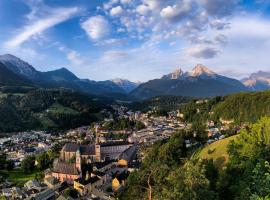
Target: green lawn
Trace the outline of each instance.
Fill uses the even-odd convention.
[[[220,169],[225,166],[225,165],[228,161],[229,157],[227,151],[227,147],[230,141],[235,140],[237,136],[236,134],[236,136],[232,136],[224,139],[223,140],[219,140],[209,145],[207,145],[198,153],[196,157],[203,159],[213,159],[215,166],[219,168]]]
[[[65,107],[58,103],[54,103],[48,110],[49,112],[54,113],[70,114],[74,114],[75,115],[79,113],[77,111],[67,107]]]
[[[33,171],[33,172],[29,174],[26,174],[19,169],[15,169],[10,171],[4,170],[0,170],[0,176],[2,176],[8,180],[8,181],[12,182],[18,186],[23,186],[24,183],[35,178],[35,174],[39,172],[40,171],[34,170]]]

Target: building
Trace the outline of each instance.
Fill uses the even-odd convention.
[[[74,181],[74,189],[76,189],[79,193],[82,197],[83,196],[91,194],[91,193],[93,189],[102,186],[105,182],[106,184],[106,177],[104,173],[99,172],[98,174],[101,174],[101,176],[94,174],[89,175],[89,173],[88,172],[85,178],[81,178],[77,180]]]
[[[122,188],[126,186],[127,179],[128,177],[128,173],[125,171],[121,172],[123,173],[117,174],[116,175],[114,179],[113,177],[112,183],[112,187],[113,191],[117,192],[118,191],[122,189]]]
[[[112,142],[108,142],[100,143],[99,140],[95,143],[97,144],[85,145],[81,145],[74,143],[68,143],[64,145],[64,146],[60,152],[60,160],[67,162],[71,160],[76,157],[76,152],[79,151],[81,158],[84,163],[88,163],[99,162],[107,160],[112,160],[117,159],[118,156],[132,145],[130,143],[123,141]]]
[[[81,168],[82,164],[82,159],[80,151],[78,149],[75,154],[75,163],[66,161],[67,160],[57,160],[54,164],[52,172],[52,176],[59,180],[61,182],[66,182],[70,184],[73,184],[74,180],[78,179],[82,177],[82,172]]]
[[[58,190],[61,186],[61,184],[59,180],[54,177],[50,176],[52,177],[44,178],[44,182],[48,187],[49,188],[54,190]]]
[[[59,180],[61,183],[66,182],[73,185],[75,179],[76,180],[82,178],[82,170],[81,168],[83,163],[94,163],[107,161],[112,160],[117,160],[120,155],[130,147],[133,146],[127,142],[122,141],[114,142],[101,143],[97,140],[95,144],[87,145],[81,145],[74,143],[69,143],[65,144],[60,153],[60,158],[54,162],[54,164],[52,172],[52,176]]]
[[[74,143],[68,143],[64,145],[64,146],[60,152],[60,159],[67,162],[74,158],[75,158],[77,150],[78,152],[79,150],[82,160],[86,163],[90,163],[95,161],[95,145],[81,145]]]

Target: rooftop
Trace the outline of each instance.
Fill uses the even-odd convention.
[[[92,177],[91,177],[88,179],[87,180],[82,178],[75,180],[77,182],[83,185],[93,184],[94,183],[100,180],[100,178],[96,176]]]
[[[53,169],[53,173],[54,172],[65,174],[79,175],[79,173],[76,167],[75,163],[69,163],[61,162],[57,162],[54,167]]]

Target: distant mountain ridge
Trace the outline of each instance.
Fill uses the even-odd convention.
[[[79,80],[79,78],[67,69],[65,68],[60,68],[60,69],[52,71],[44,72],[42,73],[50,79],[52,79],[54,81],[75,81]]]
[[[251,75],[250,77],[240,81],[235,79],[220,75],[205,66],[201,64],[196,65],[191,71],[185,72],[180,68],[158,79],[151,80],[144,83],[135,82],[135,83],[125,79],[116,79],[104,81],[95,81],[87,79],[80,79],[66,68],[61,68],[56,70],[45,72],[41,72],[35,69],[33,66],[17,57],[9,54],[0,55],[0,84],[23,85],[31,85],[39,87],[52,88],[67,88],[84,93],[112,98],[118,100],[131,101],[166,95],[197,97],[208,97],[222,95],[220,96],[243,91],[254,91],[270,89],[270,73],[260,71]]]
[[[66,68],[62,68],[55,70],[46,72],[42,72],[38,71],[31,65],[17,57],[9,54],[5,54],[0,56],[1,71],[3,71],[2,76],[0,76],[0,83],[9,84],[31,84],[40,87],[47,87],[54,88],[61,87],[68,88],[94,95],[98,95],[113,96],[115,92],[115,94],[126,94],[127,92],[112,81],[96,81],[80,79],[67,69]]]
[[[270,72],[259,71],[255,73],[252,73],[249,77],[242,80],[243,84],[251,90],[254,91],[262,90],[266,90],[270,89]]]
[[[195,97],[207,97],[214,96],[225,95],[242,91],[248,91],[249,89],[243,85],[239,80],[234,79],[219,75],[209,69],[205,66],[198,64],[192,71],[188,72],[183,72],[183,70],[179,69],[169,74],[164,76],[160,79],[152,80],[140,85],[138,88],[131,92],[132,95],[139,99],[143,99],[150,98],[155,96],[164,95],[186,96]]]
[[[138,87],[141,83],[139,82],[132,82],[126,79],[123,79],[118,78],[110,80],[113,82],[124,90],[128,93],[132,91]]]

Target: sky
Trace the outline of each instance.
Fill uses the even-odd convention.
[[[145,81],[160,77],[178,68],[189,71],[198,63],[203,64],[220,74],[240,79],[247,76],[251,73],[259,70],[270,71],[270,0],[0,0],[0,54],[12,54],[32,64],[37,70],[44,71],[54,70],[63,67],[67,68],[81,78],[87,78],[93,80],[106,80],[116,78],[124,78],[134,81]]]

